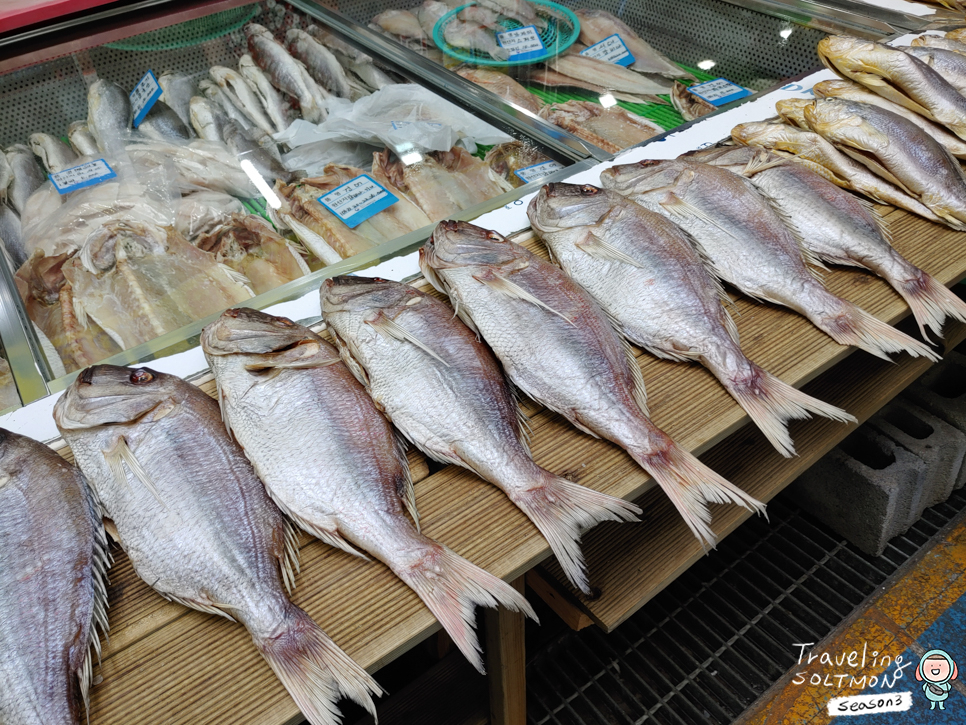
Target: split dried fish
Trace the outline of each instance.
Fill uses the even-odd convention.
[[[540,108],[544,105],[543,101],[511,77],[505,73],[471,66],[464,66],[455,71],[462,77],[488,90],[501,98],[505,101],[535,114],[539,113]]]
[[[545,67],[531,67],[526,72],[527,82],[550,88],[575,88],[585,90],[600,96],[611,95],[615,99],[637,104],[654,103],[661,105],[669,105],[658,95],[637,95],[606,88],[601,85],[576,79]]]
[[[682,83],[676,81],[673,87],[670,95],[672,104],[687,122],[704,116],[714,112],[716,107],[700,98],[689,91],[687,86]]]
[[[607,11],[595,9],[582,9],[576,11],[580,24],[580,41],[589,47],[615,34],[619,36],[634,58],[634,63],[630,66],[633,70],[643,73],[659,74],[668,78],[688,78],[693,80],[694,76],[679,67],[643,40],[636,32],[615,16]]]
[[[493,59],[499,61],[507,61],[510,57],[510,52],[498,44],[492,30],[483,26],[470,24],[459,20],[448,22],[443,31],[445,41],[451,46],[468,51],[474,51],[487,54]]]
[[[662,126],[615,106],[606,108],[596,103],[572,100],[562,104],[549,104],[542,109],[539,116],[608,152],[615,153],[665,132]]]
[[[494,356],[472,331],[456,319],[451,308],[427,294],[403,284],[384,280],[344,276],[324,281],[321,292],[324,319],[334,332],[341,356],[385,414],[403,434],[431,458],[467,468],[505,492],[508,498],[529,517],[548,541],[570,580],[583,591],[590,591],[579,543],[580,532],[603,520],[635,520],[636,506],[567,481],[534,464],[526,443],[516,403]]]
[[[117,530],[122,545],[139,576],[165,598],[195,609],[242,623],[251,634],[253,642],[312,725],[335,725],[340,718],[335,704],[340,695],[348,696],[375,715],[370,693],[381,694],[381,689],[362,667],[349,658],[307,614],[289,601],[283,586],[291,590],[298,562],[294,532],[270,499],[240,447],[226,433],[216,401],[177,377],[148,370],[101,365],[84,370],[54,408],[54,419]]]
[[[437,23],[444,15],[450,11],[450,7],[444,3],[433,0],[426,0],[416,9],[415,14],[420,25],[423,31],[428,38],[432,40],[434,36],[434,30]]]
[[[569,77],[611,90],[644,96],[670,93],[673,85],[671,81],[665,78],[652,78],[627,69],[622,66],[575,53],[566,53],[547,62],[547,67],[556,72]]]
[[[531,145],[518,141],[513,141],[495,146],[488,151],[484,160],[496,174],[508,181],[512,187],[518,188],[528,183],[514,172],[534,165],[551,161],[551,159]]]
[[[370,28],[373,24],[382,31],[401,38],[415,41],[423,45],[432,45],[432,41],[426,34],[416,16],[408,10],[388,10],[373,17],[370,23]]]
[[[222,192],[206,191],[198,191],[183,196],[179,199],[174,227],[185,239],[192,242],[201,235],[210,233],[217,227],[230,221],[234,213],[245,213],[245,208],[238,199]]]

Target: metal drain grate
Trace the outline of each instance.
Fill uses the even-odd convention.
[[[749,520],[723,541],[713,553],[698,562],[614,632],[607,635],[595,627],[562,634],[542,648],[527,664],[528,722],[534,725],[636,725],[640,724],[701,725],[730,723],[793,665],[798,654],[794,642],[819,642],[966,505],[966,489],[955,492],[948,501],[929,509],[907,533],[892,540],[882,557],[868,557],[780,497],[769,504],[770,523],[760,518]]]

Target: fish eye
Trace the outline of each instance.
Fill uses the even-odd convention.
[[[284,327],[294,327],[294,323],[290,320],[286,318],[278,318],[276,322],[279,326]]]
[[[581,187],[582,194],[587,195],[594,195],[598,193],[599,189],[591,185],[585,185]]]
[[[496,242],[502,241],[502,236],[496,232],[491,230],[486,232],[486,238],[492,241],[498,241]]]
[[[136,369],[131,374],[129,378],[131,383],[137,385],[149,383],[154,380],[154,375],[145,369]]]

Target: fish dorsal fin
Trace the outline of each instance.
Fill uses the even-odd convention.
[[[254,297],[255,294],[252,288],[252,284],[247,276],[222,263],[217,263],[217,267],[226,275],[231,282],[242,287],[248,292],[250,296]]]
[[[101,645],[98,630],[106,637],[109,629],[106,612],[108,605],[107,582],[107,572],[113,562],[103,521],[103,510],[96,493],[79,472],[75,474],[81,480],[81,484],[86,493],[94,533],[91,577],[93,589],[93,605],[87,645],[83,662],[76,672],[81,697],[89,720],[89,693],[93,671],[92,653],[96,654],[99,665],[101,661]]]
[[[529,417],[523,409],[523,394],[520,390],[509,378],[505,378],[515,410],[519,427],[519,439],[520,443],[531,457],[530,442],[532,434],[532,425]]]
[[[394,339],[409,343],[420,349],[447,367],[450,365],[427,345],[421,341],[414,335],[383,313],[381,310],[375,319],[366,323],[387,339]]]
[[[890,171],[882,165],[880,161],[864,150],[857,149],[844,145],[836,147],[847,155],[865,166],[877,175],[892,183],[908,195],[915,199],[919,199],[919,195],[915,193],[911,190]]]
[[[494,272],[488,270],[480,275],[474,275],[474,279],[488,286],[492,289],[503,294],[508,297],[524,301],[546,310],[571,324],[571,320],[510,280]]]
[[[575,246],[582,251],[590,256],[603,261],[618,262],[626,264],[642,269],[646,268],[642,264],[625,253],[606,240],[590,231],[581,241],[577,242]]]
[[[416,504],[414,484],[412,479],[407,456],[407,441],[398,431],[394,431],[394,448],[402,468],[403,478],[398,482],[397,491],[401,501],[412,518],[417,531],[421,531],[419,515]]]
[[[761,196],[780,219],[795,240],[802,257],[810,274],[818,280],[822,282],[822,276],[820,270],[825,272],[829,271],[819,257],[809,249],[803,234],[793,219],[775,198],[759,187],[755,187]]]
[[[113,448],[104,452],[104,456],[118,483],[125,487],[129,486],[128,478],[124,470],[124,464],[126,464],[135,477],[148,489],[153,496],[164,508],[168,509],[167,505],[162,499],[155,485],[130,448],[124,436],[119,436]]]
[[[222,420],[227,432],[229,439],[233,439],[233,435],[227,413],[226,404],[227,397],[221,384],[216,376],[215,380],[218,403]]]
[[[893,235],[887,221],[878,211],[874,202],[863,197],[855,196],[855,200],[865,208],[869,213],[878,231],[887,242],[891,245],[893,244]]]
[[[620,321],[600,305],[611,326],[618,336],[632,377],[633,385],[632,394],[640,409],[646,416],[650,416],[647,400],[645,384],[640,367],[629,340]]]
[[[735,236],[733,232],[698,207],[685,200],[670,190],[666,195],[665,200],[659,203],[664,208],[673,215],[679,218],[691,218],[699,220],[706,224],[712,226],[734,238]]]

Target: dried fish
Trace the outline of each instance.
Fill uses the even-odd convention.
[[[665,132],[662,126],[615,106],[606,108],[596,103],[572,100],[562,104],[549,104],[542,109],[539,116],[608,152],[615,153]]]
[[[457,20],[448,23],[443,30],[445,40],[451,47],[488,54],[493,60],[504,61],[509,60],[510,52],[498,44],[492,30],[480,25],[474,25]]]
[[[61,171],[73,166],[77,159],[77,156],[72,149],[61,141],[47,134],[35,133],[29,136],[28,141],[30,148],[42,161],[48,172],[53,173]]]
[[[688,78],[693,80],[694,76],[679,67],[647,43],[632,29],[612,14],[604,10],[594,9],[582,9],[576,11],[580,24],[580,41],[589,47],[615,34],[619,36],[634,58],[634,63],[630,66],[633,70],[643,73],[659,74],[668,78]]]
[[[96,141],[90,131],[86,121],[74,121],[69,126],[67,132],[68,137],[71,147],[78,156],[93,156],[99,153]]]
[[[286,130],[290,124],[290,107],[283,99],[279,91],[274,87],[266,74],[255,63],[253,59],[248,53],[239,58],[239,72],[249,83],[252,89],[260,101],[274,127],[275,131],[280,132]]]
[[[350,87],[343,68],[332,53],[308,33],[302,30],[293,28],[289,30],[286,36],[289,51],[294,58],[304,64],[307,71],[318,84],[336,96],[348,98],[350,94]]]
[[[611,90],[644,96],[670,93],[673,83],[665,78],[652,78],[627,69],[620,65],[573,53],[566,53],[547,62],[548,68],[569,77]]]
[[[248,46],[253,58],[260,68],[264,70],[275,87],[297,100],[303,119],[313,123],[319,123],[326,118],[328,92],[319,86],[301,63],[294,59],[266,28],[251,22],[245,28],[248,38]]]
[[[531,145],[518,141],[514,141],[495,146],[488,151],[484,160],[496,174],[508,181],[512,187],[517,188],[529,183],[513,172],[539,164],[551,161],[551,159]]]
[[[670,95],[672,104],[687,122],[704,116],[714,112],[717,108],[706,101],[691,93],[684,84],[676,81],[673,87]]]
[[[112,150],[123,141],[124,136],[130,131],[133,123],[133,112],[128,92],[116,83],[99,78],[88,89],[88,127],[98,146],[103,151]]]
[[[158,83],[163,92],[160,100],[173,109],[186,128],[191,128],[190,110],[189,104],[196,91],[196,81],[189,76],[172,70],[168,70],[161,73],[158,77]]]
[[[208,141],[219,142],[224,142],[224,130],[229,119],[220,106],[200,96],[196,96],[191,99],[189,107],[191,124],[199,137]]]
[[[539,113],[540,108],[544,105],[543,101],[529,91],[506,73],[470,66],[463,66],[456,71],[460,76],[488,90],[501,98],[505,101],[535,114]]]
[[[19,214],[23,216],[27,201],[46,181],[46,175],[38,163],[33,152],[27,146],[20,144],[9,146],[4,153],[11,172],[12,178],[7,189],[8,200]]]
[[[241,74],[231,69],[220,66],[214,66],[209,69],[209,74],[232,104],[244,113],[253,125],[268,134],[274,133],[275,129],[271,120],[266,113],[254,89]]]
[[[553,88],[557,87],[582,89],[601,96],[610,95],[615,99],[637,104],[654,103],[661,105],[668,105],[666,101],[657,95],[637,95],[606,88],[600,85],[567,76],[545,67],[531,67],[526,72],[526,77],[528,82],[541,86]]]
[[[189,128],[181,120],[177,113],[163,102],[158,99],[152,106],[138,127],[140,133],[152,139],[162,141],[168,140],[181,141],[190,141],[194,135]]]

